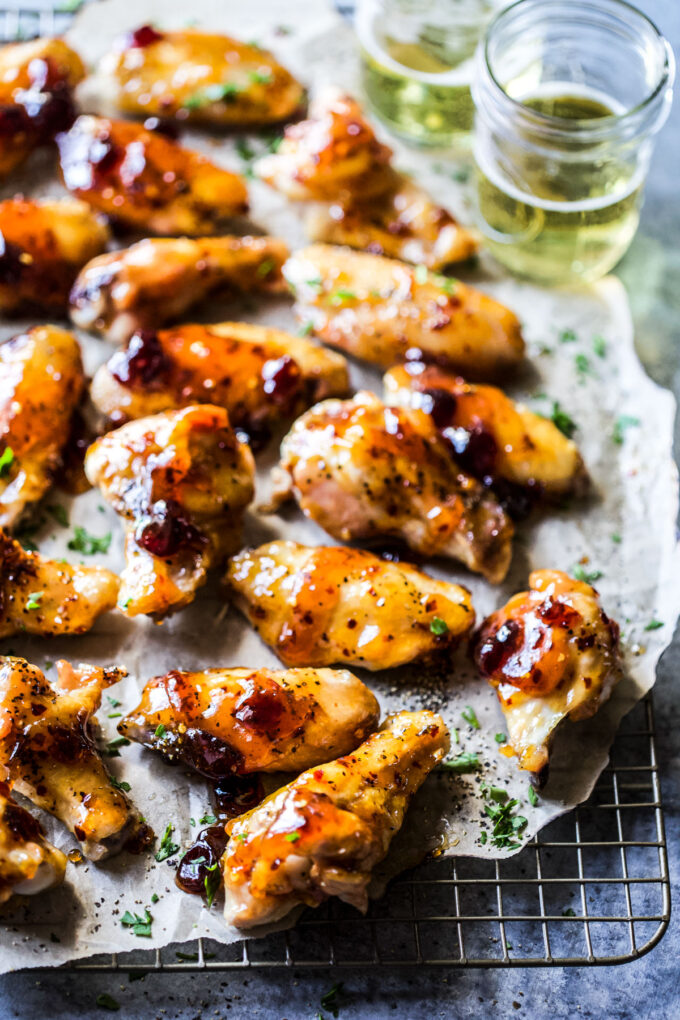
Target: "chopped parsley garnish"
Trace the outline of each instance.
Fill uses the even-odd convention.
[[[622,542],[622,538],[620,534],[616,532],[615,532],[611,534],[611,539],[615,544],[619,544]]]
[[[588,572],[581,564],[576,564],[572,569],[572,575],[577,581],[584,582],[588,584],[592,584],[603,576],[602,571],[596,569]]]
[[[121,701],[111,696],[106,696],[109,703],[112,708],[117,708],[121,706]]]
[[[415,267],[414,274],[415,279],[417,283],[422,284],[426,283],[428,279],[429,275],[427,267],[422,264],[420,264]]]
[[[519,802],[516,798],[509,799],[506,791],[499,787],[482,787],[482,793],[487,802],[484,807],[484,811],[494,825],[491,834],[492,845],[499,849],[511,850],[518,849],[522,844],[515,838],[527,826],[527,819],[523,816],[514,813],[514,809],[518,806]]]
[[[315,288],[319,289],[323,286],[323,282],[320,277],[316,277],[305,281],[306,286]]]
[[[644,628],[645,632],[653,631],[661,628],[665,625],[661,620],[653,619],[648,622]]]
[[[344,983],[340,982],[333,985],[329,991],[322,996],[320,1002],[321,1008],[330,1012],[334,1018],[338,1018],[339,1012],[338,996],[342,991]]]
[[[121,924],[132,929],[133,934],[139,937],[151,937],[152,933],[151,928],[153,919],[147,907],[143,917],[135,913],[135,915],[129,911],[125,912],[121,919]]]
[[[256,269],[256,276],[262,280],[271,274],[275,267],[275,263],[273,259],[264,259]]]
[[[50,669],[53,667],[54,663],[52,660],[45,660],[44,667],[46,669]]]
[[[218,861],[215,864],[207,868],[207,873],[204,880],[204,890],[208,907],[211,907],[220,885],[221,875],[218,866]]]
[[[313,331],[314,327],[314,323],[312,321],[308,321],[298,329],[297,335],[301,337],[305,337],[310,335]]]
[[[217,819],[215,815],[209,812],[202,816],[199,820],[199,824],[203,824],[210,825],[217,823]]]
[[[259,71],[252,71],[249,75],[250,81],[256,84],[271,84],[273,77],[270,71],[263,72]]]
[[[241,159],[249,163],[255,156],[255,152],[252,148],[247,140],[243,138],[238,138],[235,144],[236,150]]]
[[[34,525],[25,527],[15,534],[15,538],[19,541],[25,551],[30,552],[34,552],[38,550],[38,546],[34,539],[37,532],[44,522],[42,521]]]
[[[119,747],[130,745],[130,740],[122,735],[109,741],[106,747],[102,753],[110,757],[120,757]]]
[[[55,504],[47,507],[48,511],[57,522],[57,523],[63,527],[69,527],[69,518],[66,510],[62,504]]]
[[[568,438],[572,438],[577,428],[576,424],[566,411],[562,409],[558,401],[554,401],[550,419],[560,432]]]
[[[458,730],[454,727],[450,727],[451,742],[455,744],[459,744],[459,739]]]
[[[130,792],[131,788],[130,784],[126,781],[120,781],[115,777],[111,775],[110,780],[112,785],[116,788],[124,792]]]
[[[333,305],[337,305],[345,303],[347,301],[355,300],[357,296],[353,291],[340,288],[334,291],[330,296],[330,300]]]
[[[507,743],[507,735],[503,733],[495,733],[495,741],[499,744],[503,744]]]
[[[464,752],[456,757],[442,762],[439,767],[441,770],[453,772],[461,774],[475,771],[482,767],[478,754],[474,752]]]
[[[488,835],[486,831],[482,830],[480,834],[479,841],[480,845],[484,845],[487,843]]]
[[[193,962],[198,960],[198,953],[188,953],[180,951],[176,951],[175,955],[179,960],[189,962]]]
[[[273,153],[277,153],[284,139],[282,135],[276,135],[268,138],[266,145],[268,152]]]
[[[593,337],[592,343],[594,352],[598,357],[603,358],[606,356],[607,348],[606,340],[600,334]]]
[[[565,329],[560,333],[559,338],[560,343],[568,343],[577,341],[577,336],[576,332],[572,329]]]
[[[575,917],[575,911],[570,907],[563,909],[561,916],[566,917]]]
[[[480,729],[480,724],[474,710],[471,706],[466,706],[464,710],[460,713],[465,721],[476,730]]]
[[[237,837],[239,841],[239,842],[243,843],[247,840],[248,836],[248,832],[242,832],[244,833],[239,833]]]
[[[430,631],[436,636],[442,636],[448,632],[449,628],[446,622],[439,617],[435,616],[430,623]]]
[[[156,728],[154,734],[155,737],[160,739],[164,736],[166,732],[166,728],[164,724],[160,723]]]
[[[108,552],[110,546],[112,535],[110,531],[103,536],[96,536],[89,534],[85,528],[77,525],[74,529],[74,537],[68,541],[68,549],[88,555],[93,555],[97,553],[104,553]]]
[[[196,93],[190,96],[184,101],[183,106],[188,110],[198,109],[205,105],[214,102],[234,102],[238,93],[242,90],[236,83],[217,83],[208,86]]]
[[[117,1000],[108,993],[100,993],[96,999],[96,1005],[100,1008],[110,1011],[119,1011],[121,1007]],[[63,11],[65,7],[61,6],[58,10]],[[78,6],[82,1],[83,0],[78,0]]]
[[[154,892],[151,897],[151,902],[155,905],[158,901],[159,903],[159,898],[158,894]]]
[[[297,832],[290,832],[285,835],[285,840],[289,842],[295,842],[300,839],[300,834]]]
[[[436,277],[436,282],[447,295],[453,294],[458,282],[456,279],[438,274]]]
[[[0,456],[0,478],[6,477],[14,460],[14,453],[11,447],[7,445]]]
[[[631,427],[640,425],[640,419],[636,417],[628,415],[621,415],[616,419],[612,433],[612,440],[617,445],[623,444],[626,431]]]
[[[587,375],[592,375],[593,373],[589,358],[584,353],[579,353],[575,356],[574,360],[577,371],[582,380]]]
[[[41,600],[44,595],[44,591],[29,593],[25,608],[28,610],[35,610],[40,608],[41,604]]]
[[[534,807],[538,805],[539,800],[538,795],[534,787],[531,784],[528,788],[528,792],[527,794],[529,802]]]
[[[159,848],[155,855],[156,862],[161,862],[176,854],[180,848],[179,844],[174,843],[171,838],[174,828],[172,823],[168,823],[160,843]]]

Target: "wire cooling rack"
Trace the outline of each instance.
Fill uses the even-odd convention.
[[[337,901],[305,914],[294,930],[229,946],[204,939],[155,951],[137,951],[93,958],[67,966],[75,970],[147,973],[155,971],[222,971],[249,968],[438,965],[449,967],[504,967],[592,965],[622,963],[636,959],[660,942],[670,918],[670,893],[663,817],[656,757],[652,700],[647,696],[624,721],[613,748],[611,759],[588,802],[548,826],[516,857],[500,862],[462,858],[429,861],[391,884],[384,898],[372,905],[366,918]],[[59,33],[67,27],[77,1],[53,5],[48,0],[6,0],[0,11],[0,38],[7,40]]]

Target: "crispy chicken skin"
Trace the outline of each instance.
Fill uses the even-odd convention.
[[[292,495],[306,515],[340,541],[402,539],[413,551],[428,556],[444,556],[456,559],[494,583],[502,581],[508,569],[512,553],[513,524],[492,494],[457,466],[428,416],[421,411],[387,406],[371,393],[363,390],[349,401],[328,400],[316,405],[298,419],[282,443],[275,501],[282,501]]]
[[[289,253],[284,242],[276,238],[227,236],[214,238],[147,238],[127,248],[101,255],[86,265],[74,283],[70,297],[72,321],[80,327],[100,334],[117,343],[124,343],[137,329],[152,329],[179,318],[209,295],[223,291],[279,293],[286,289],[280,270]]]
[[[169,761],[178,761],[213,779],[259,772],[300,771],[354,750],[377,726],[380,713],[378,702],[368,688],[347,670],[313,669],[278,670],[237,668],[215,669],[198,672],[177,671],[151,679],[145,686],[140,704],[117,726],[123,735],[163,754]]]
[[[303,104],[304,88],[277,61],[273,55],[256,45],[240,42],[228,36],[190,29],[162,32],[145,24],[120,40],[113,51],[102,62],[102,71],[113,77],[116,102],[124,113],[144,116],[177,117],[183,120],[229,127],[242,127],[275,123],[292,117]]]
[[[8,901],[13,894],[35,895],[63,882],[67,862],[65,855],[46,840],[40,823],[27,811],[12,799],[8,785],[0,780],[0,905]]]
[[[36,309],[60,313],[67,308],[70,289],[80,268],[104,249],[109,238],[109,228],[83,203],[72,200],[32,200],[18,196],[0,203],[0,310],[7,314]]]
[[[524,355],[524,345],[517,316],[500,303],[461,282],[421,271],[396,260],[330,245],[316,244],[296,252],[284,265],[284,275],[297,297],[296,311],[301,321],[311,323],[316,334],[326,342],[362,359],[386,368],[414,356],[453,368],[472,379],[500,378],[520,363]]]
[[[330,396],[344,396],[349,388],[347,365],[343,357],[303,338],[298,338],[276,329],[244,323],[220,323],[209,326],[190,324],[156,332],[136,332],[125,350],[116,353],[95,375],[91,389],[92,398],[97,408],[115,422],[197,402],[207,402],[226,408],[232,426],[245,431],[253,440],[266,439],[276,422],[290,420],[317,401]]]
[[[34,149],[51,141],[57,132],[67,129],[76,115],[71,90],[85,77],[85,69],[80,57],[60,38],[39,38],[32,41],[8,44],[0,47],[0,178],[4,178],[25,161]]]
[[[107,569],[95,566],[71,565],[63,561],[49,560],[36,553],[26,552],[20,544],[0,529],[0,637],[7,637],[19,633],[28,633],[40,635],[72,635],[87,632],[101,614],[115,607],[119,584],[118,576]]]
[[[82,664],[75,668],[63,660],[57,663],[58,681],[52,685],[37,667],[20,658],[0,656],[0,766],[11,786],[38,807],[47,811],[62,821],[78,840],[85,856],[96,861],[119,851],[138,826],[139,821],[125,794],[112,783],[93,740],[92,716],[100,706],[102,691],[126,674],[117,668],[104,669]]]
[[[379,142],[356,101],[341,91],[333,88],[323,91],[311,105],[309,119],[287,127],[281,144],[275,153],[263,157],[256,166],[256,174],[292,199],[333,203],[316,209],[307,221],[308,232],[313,240],[346,245],[360,250],[394,257],[435,269],[469,258],[478,248],[477,239],[414,182],[391,167],[391,150]]]
[[[471,384],[447,371],[421,362],[409,362],[387,371],[383,379],[386,399],[395,405],[423,410],[431,416],[438,430],[453,450],[456,460],[464,470],[488,484],[507,483],[527,489],[535,498],[555,499],[583,491],[588,483],[588,476],[576,444],[565,436],[551,421],[532,412],[522,404],[516,403],[494,386]]]
[[[258,807],[226,824],[229,842],[221,862],[225,891],[225,922],[243,930],[279,920],[297,905],[317,906],[332,895],[364,912],[368,906],[368,888],[373,868],[385,857],[393,837],[401,827],[411,799],[433,768],[444,758],[449,748],[449,733],[441,717],[429,711],[401,712],[392,716],[353,753],[306,772],[261,803]]]
[[[458,585],[437,580],[407,564],[385,561],[366,551],[335,546],[311,548],[293,542],[279,541],[239,553],[230,562],[227,580],[236,603],[265,642],[287,666],[324,666],[336,663],[354,664],[373,671],[418,662],[444,658],[473,629],[475,617],[468,590]]]
[[[127,228],[155,234],[182,234],[197,236],[219,233],[227,220],[248,210],[247,191],[243,178],[212,163],[201,154],[184,148],[160,132],[148,130],[136,123],[81,114],[69,131],[58,135],[61,175],[67,189],[99,211],[108,215]]]
[[[0,345],[0,527],[10,527],[16,523],[27,506],[41,499],[50,486],[61,462],[61,455],[70,435],[73,413],[79,402],[84,385],[84,375],[79,346],[73,334],[55,326],[37,326]]]
[[[206,404],[151,416],[131,422],[97,440],[87,451],[84,472],[124,521],[126,566],[122,573],[118,607],[128,616],[151,613],[158,618],[193,601],[196,589],[206,582],[206,571],[239,548],[243,511],[254,495],[254,461],[248,446],[237,438],[224,409]]]
[[[533,773],[541,784],[547,779],[550,746],[555,729],[567,717],[575,721],[591,717],[609,697],[622,675],[619,645],[619,627],[601,608],[596,590],[586,583],[577,581],[559,570],[541,570],[530,573],[529,590],[517,594],[482,623],[476,639],[475,659],[480,672],[495,687],[506,722],[509,745],[517,756],[520,767]]]

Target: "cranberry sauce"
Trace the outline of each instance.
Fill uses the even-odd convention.
[[[172,366],[171,362],[165,353],[156,332],[149,330],[139,330],[132,335],[125,350],[116,352],[109,361],[108,366],[112,376],[122,385],[132,388],[149,390],[160,385]]]
[[[228,776],[213,783],[213,802],[216,813],[220,818],[229,819],[236,817],[250,810],[259,804],[264,799],[264,791],[259,775],[248,775],[246,776]]]
[[[171,557],[187,547],[195,548],[203,544],[204,538],[195,526],[188,520],[179,504],[171,500],[159,500],[153,505],[149,516],[138,525],[135,535],[136,543],[151,554],[159,558]]]
[[[222,825],[213,825],[201,831],[197,839],[181,860],[177,869],[175,880],[180,889],[191,894],[204,894],[207,886],[211,880],[212,876],[219,866],[219,862],[226,848],[228,838]]]
[[[277,406],[289,409],[299,395],[302,380],[302,373],[295,360],[285,353],[279,359],[266,361],[262,368],[262,377],[264,381],[264,391]]]
[[[483,676],[502,681],[505,668],[511,657],[518,652],[522,645],[524,638],[524,629],[520,620],[510,619],[503,623],[497,630],[481,640],[476,650],[475,659],[478,667]]]
[[[144,48],[163,39],[163,34],[158,32],[153,26],[146,24],[129,33],[125,38],[125,43],[128,48]]]

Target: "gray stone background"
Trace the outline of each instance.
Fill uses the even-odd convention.
[[[305,971],[297,969],[219,974],[152,974],[130,985],[126,976],[50,971],[17,973],[0,978],[0,1020],[115,1016],[96,1007],[97,994],[108,992],[120,1002],[120,1017],[217,1020],[247,1016],[261,1020],[316,1020],[321,998],[337,980],[344,982],[339,1002],[341,1020],[391,1018],[395,1020],[426,1020],[475,1017],[585,1018],[674,1020],[680,1016],[680,926],[675,909],[667,933],[658,946],[640,960],[616,967],[528,969],[450,970],[421,967],[385,971],[378,969]],[[617,272],[627,286],[635,320],[638,352],[652,378],[680,395],[680,200],[680,100],[678,100],[659,142],[649,181],[639,234]],[[654,695],[657,724],[657,745],[669,849],[672,898],[677,907],[680,895],[680,821],[678,784],[680,780],[680,709],[676,695],[680,670],[680,628],[676,628],[674,641],[661,660]],[[638,5],[655,20],[677,51],[680,43],[680,0],[638,0]],[[676,457],[680,446],[680,424],[676,420]]]

